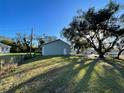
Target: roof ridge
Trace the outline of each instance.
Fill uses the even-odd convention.
[[[69,45],[69,44],[60,39],[56,39],[56,40],[43,44],[44,45],[46,45],[57,41],[61,41]]]
[[[5,46],[9,46],[10,48],[10,46],[0,42],[1,45]]]

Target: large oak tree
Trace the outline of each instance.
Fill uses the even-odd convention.
[[[86,12],[82,11],[79,11],[77,16],[75,16],[73,20],[69,25],[69,26],[63,29],[62,32],[63,36],[68,40],[70,41],[72,45],[79,44],[76,42],[81,42],[85,40],[86,40],[89,45],[94,48],[94,50],[98,53],[100,58],[104,58],[104,55],[112,49],[117,42],[119,38],[119,36],[123,34],[124,32],[121,28],[119,23],[118,21],[119,19],[116,15],[116,14],[119,9],[119,4],[117,4],[111,1],[105,8],[101,9],[96,11],[95,8],[91,8],[87,11]],[[120,30],[121,29],[121,32]]]

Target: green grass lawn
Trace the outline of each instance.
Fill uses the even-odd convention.
[[[0,53],[0,56],[11,55],[25,55],[27,53]]]
[[[100,61],[97,59],[88,59],[76,56],[70,56],[66,57],[62,56],[58,57],[37,57],[26,61],[27,64],[20,65],[20,66],[13,70],[14,71],[7,74],[7,75],[0,78],[0,93],[124,93],[124,62],[122,61],[109,59],[104,62]]]
[[[23,55],[27,55],[27,53],[0,53],[0,56],[14,56]],[[39,55],[37,52],[36,55]],[[34,54],[33,52],[32,55]],[[29,54],[29,53],[28,52],[28,54]]]

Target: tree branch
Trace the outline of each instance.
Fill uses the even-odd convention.
[[[105,53],[111,50],[117,42],[119,38],[118,37],[117,35],[116,38],[113,42],[104,52]]]

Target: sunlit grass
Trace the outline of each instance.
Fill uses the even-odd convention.
[[[0,93],[4,92],[11,93],[123,93],[124,91],[124,69],[123,64],[120,63],[124,62],[119,60],[114,60],[114,62],[110,59],[104,62],[100,62],[99,60],[95,59],[89,59],[76,56],[67,56],[69,57],[62,56],[54,57],[50,56],[52,57],[39,57],[29,60],[26,61],[27,64],[24,64],[15,69],[15,71],[10,73],[1,79],[0,84]],[[111,62],[113,63],[108,63]]]
[[[28,53],[0,53],[0,56],[13,55],[26,55]]]

